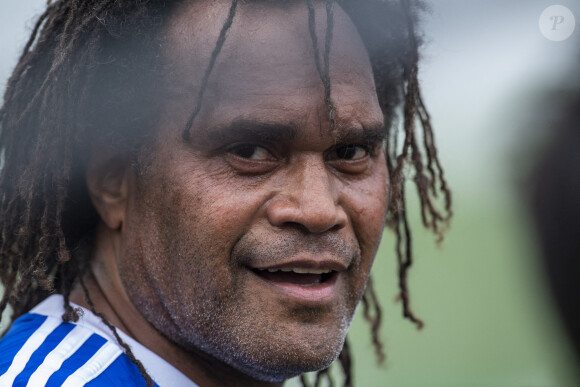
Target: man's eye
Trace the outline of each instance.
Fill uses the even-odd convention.
[[[247,159],[256,160],[268,160],[272,159],[272,155],[268,150],[263,147],[253,144],[242,144],[240,145],[236,145],[230,148],[229,152],[239,157]]]
[[[365,147],[357,145],[348,145],[339,147],[335,150],[335,154],[337,159],[348,160],[356,160],[361,159],[367,156],[369,152]]]

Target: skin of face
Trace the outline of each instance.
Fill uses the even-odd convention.
[[[326,368],[339,354],[354,311],[362,295],[383,232],[388,194],[388,177],[383,150],[384,128],[368,56],[352,22],[337,5],[334,9],[334,32],[330,60],[332,100],[336,109],[336,127],[331,131],[321,78],[316,69],[305,3],[241,2],[208,84],[201,110],[192,127],[190,140],[184,140],[181,134],[194,106],[201,80],[230,3],[216,2],[185,2],[174,14],[166,29],[165,65],[167,90],[159,91],[162,114],[155,126],[153,140],[141,151],[139,167],[128,166],[119,173],[99,173],[107,164],[99,153],[87,178],[93,201],[103,221],[98,230],[90,287],[96,303],[115,324],[186,373],[201,385],[219,385],[221,375],[241,375],[251,381],[279,382],[304,372]],[[328,271],[325,284],[310,287],[271,280],[267,268],[279,274],[281,267]],[[326,18],[323,4],[315,6],[318,41],[324,43]],[[322,278],[315,274],[304,278]]]

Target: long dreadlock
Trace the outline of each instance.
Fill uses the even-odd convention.
[[[86,191],[84,173],[90,146],[94,141],[122,144],[130,155],[146,140],[148,124],[155,115],[155,109],[142,109],[152,106],[147,90],[154,90],[155,86],[163,22],[177,2],[158,0],[127,1],[115,0],[49,0],[46,11],[40,16],[8,82],[0,115],[0,193],[0,277],[5,291],[0,301],[0,316],[9,305],[14,320],[56,290],[64,295],[64,321],[75,321],[80,317],[68,301],[74,283],[79,282],[85,293],[86,302],[112,331],[130,359],[137,365],[148,386],[154,384],[143,366],[119,336],[116,329],[94,306],[82,280],[91,247],[93,231],[98,218]],[[404,316],[421,327],[423,323],[411,311],[406,276],[412,263],[411,235],[406,214],[405,177],[408,167],[415,172],[413,179],[418,191],[423,224],[441,238],[451,214],[451,196],[438,158],[429,116],[421,97],[417,79],[419,42],[415,28],[418,8],[411,0],[401,0],[400,4],[378,0],[336,0],[356,25],[369,53],[379,99],[387,129],[386,157],[391,183],[391,208],[387,221],[397,236],[396,251],[399,267],[399,284]],[[321,59],[312,0],[306,0],[310,32],[317,70],[323,85],[331,131],[334,127],[335,109],[332,102],[329,58],[332,41],[334,0],[325,0],[326,32]],[[201,108],[204,92],[212,71],[236,14],[237,0],[233,0],[209,61],[190,117],[183,131],[184,138],[189,138],[191,127]],[[362,300],[364,316],[371,324],[372,338],[380,362],[384,359],[383,345],[379,336],[382,312],[370,279]],[[346,340],[338,360],[344,372],[344,386],[352,385],[352,360]],[[403,104],[403,145],[397,143],[399,128],[394,125],[397,107]],[[315,386],[325,378],[330,385],[334,384],[328,370],[317,372]],[[438,194],[443,194],[443,212],[437,209]],[[307,379],[302,376],[303,385],[308,385]]]

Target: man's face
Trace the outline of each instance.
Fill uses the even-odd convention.
[[[369,59],[354,26],[337,6],[330,63],[332,99],[336,108],[336,128],[330,132],[323,86],[316,69],[305,3],[280,6],[275,2],[241,3],[203,98],[203,107],[191,131],[191,140],[184,142],[181,133],[194,107],[202,77],[230,3],[186,3],[173,18],[167,30],[166,64],[168,89],[161,100],[164,106],[146,162],[129,179],[129,198],[122,233],[121,257],[118,262],[121,278],[132,303],[158,331],[193,354],[208,355],[260,380],[280,380],[303,372],[327,367],[341,350],[346,332],[365,285],[382,233],[388,197],[388,180],[383,151],[383,118],[377,100]],[[324,7],[317,7],[318,42],[324,42]]]

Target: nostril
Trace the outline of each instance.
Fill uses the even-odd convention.
[[[347,217],[342,207],[338,202],[340,195],[331,185],[328,179],[315,179],[315,177],[310,177],[299,183],[290,184],[268,202],[266,212],[269,222],[276,227],[294,227],[309,233],[319,233],[342,228],[346,223]]]
[[[287,222],[282,225],[282,226],[289,229],[295,229],[299,231],[304,234],[310,234],[311,232],[306,226],[300,223],[296,222]]]
[[[293,208],[274,208],[270,206],[267,211],[269,223],[274,226],[284,228],[294,228],[306,234],[313,233],[321,233],[331,231],[337,231],[345,226],[347,218],[342,209],[335,207],[326,211],[310,211],[299,207]]]
[[[344,226],[344,224],[342,223],[338,223],[336,224],[331,228],[327,231],[335,232],[333,231],[337,231],[343,228]]]

